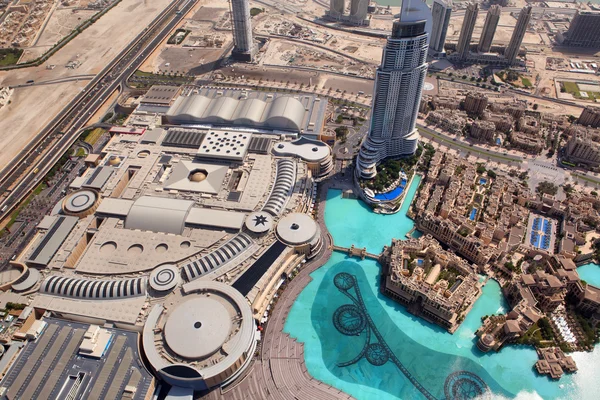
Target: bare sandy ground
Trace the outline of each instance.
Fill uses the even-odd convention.
[[[24,53],[21,59],[21,63],[34,60],[52,47],[56,43],[64,37],[71,33],[78,25],[89,19],[99,11],[95,10],[76,10],[69,8],[58,8],[53,11],[44,30],[40,35],[35,45],[24,50]]]
[[[49,64],[56,64],[55,70],[48,70],[45,65],[35,68],[22,69],[0,73],[0,86],[24,84],[28,80],[32,79],[39,82],[60,78],[89,74],[97,74],[106,65],[169,4],[170,0],[124,0],[63,48],[49,60]],[[4,168],[37,133],[72,100],[88,81],[66,83],[16,88],[10,104],[0,110],[0,168]],[[65,68],[66,63],[78,59],[82,64],[76,69]]]

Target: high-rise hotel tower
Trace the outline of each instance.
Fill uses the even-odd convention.
[[[373,178],[376,174],[376,165],[385,158],[406,156],[414,154],[417,148],[419,135],[416,129],[416,120],[427,69],[426,57],[432,16],[429,8],[423,0],[404,0],[402,6],[400,16],[393,24],[392,33],[384,47],[381,65],[377,69],[374,88],[374,96],[369,133],[362,145],[357,160],[357,175],[362,178]]]
[[[234,47],[232,53],[233,57],[243,61],[251,61],[254,55],[255,49],[253,42],[249,0],[231,0],[231,6],[233,25]]]

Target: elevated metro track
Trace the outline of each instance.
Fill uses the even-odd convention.
[[[198,0],[175,0],[156,17],[150,25],[146,28],[71,101],[0,173],[0,194],[7,194],[0,201],[1,217],[5,217],[35,188],[40,178],[46,174],[77,139],[81,130],[93,114],[99,109],[115,90],[120,89],[124,81],[139,68],[145,60],[188,13]]]

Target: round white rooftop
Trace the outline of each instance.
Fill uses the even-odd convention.
[[[300,245],[309,243],[318,233],[318,225],[311,217],[306,214],[298,213],[293,213],[285,216],[278,222],[276,230],[279,237],[284,243],[291,245]]]
[[[90,190],[81,190],[75,192],[68,196],[65,201],[64,206],[65,211],[73,213],[79,213],[87,210],[92,207],[95,203],[97,199],[97,194]]]
[[[246,218],[245,223],[246,228],[252,232],[257,233],[262,233],[267,232],[271,229],[273,225],[273,221],[272,217],[269,213],[262,211],[250,213]]]
[[[158,267],[154,269],[150,275],[149,282],[151,288],[157,291],[163,291],[172,290],[180,281],[181,277],[178,269],[175,265],[171,264],[166,264]]]
[[[186,359],[201,359],[211,355],[221,348],[229,335],[232,326],[229,312],[222,303],[209,297],[194,297],[178,305],[170,314],[165,325],[165,340],[170,349],[178,355]]]

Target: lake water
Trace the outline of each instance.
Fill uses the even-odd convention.
[[[453,335],[408,313],[406,309],[379,293],[379,277],[380,267],[375,261],[350,259],[340,253],[334,253],[327,264],[312,274],[313,281],[304,289],[293,306],[286,322],[285,331],[305,345],[305,360],[309,373],[317,379],[338,388],[360,400],[375,400],[445,398],[447,391],[462,392],[467,396],[475,394],[483,387],[489,388],[496,398],[549,399],[555,398],[585,400],[597,399],[600,392],[600,352],[598,348],[592,353],[576,353],[572,355],[580,368],[578,373],[564,377],[558,382],[536,375],[533,369],[537,356],[533,348],[521,346],[509,346],[496,353],[482,354],[475,346],[475,330],[479,327],[481,316],[506,311],[507,307],[497,283],[489,281],[470,313],[461,326]],[[414,225],[406,215],[410,201],[404,203],[400,212],[393,215],[376,215],[359,200],[342,199],[340,191],[331,190],[328,194],[325,216],[325,221],[337,245],[367,247],[369,252],[378,253],[394,238],[404,238]],[[336,279],[345,276],[353,276],[349,290],[339,290]],[[408,201],[414,197],[420,178],[416,177],[407,193]]]

